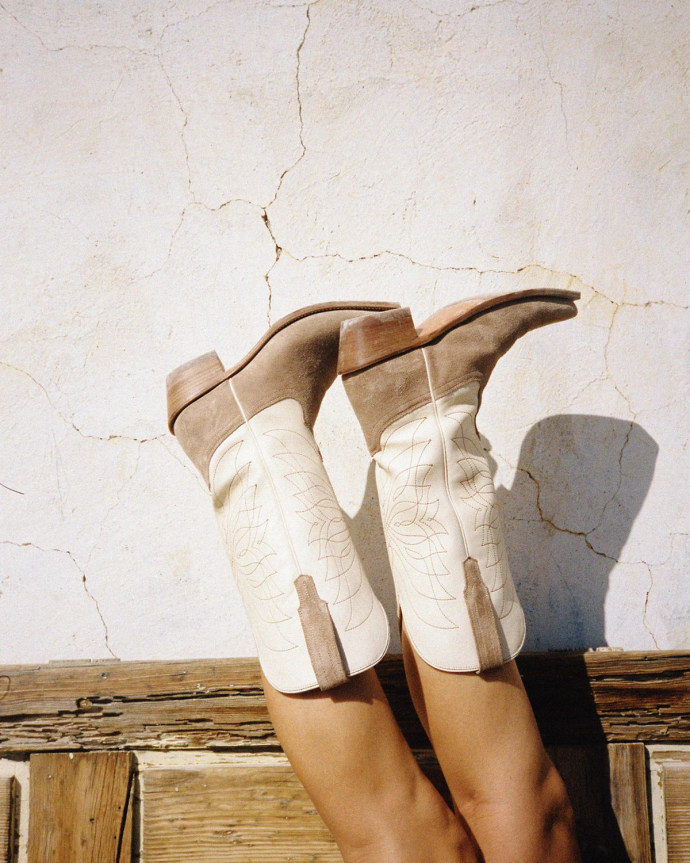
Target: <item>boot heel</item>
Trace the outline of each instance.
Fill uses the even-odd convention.
[[[174,435],[174,424],[177,417],[189,404],[202,396],[222,381],[225,376],[225,370],[216,352],[214,351],[200,356],[178,367],[168,375],[166,381],[168,416],[168,428]]]
[[[338,375],[349,374],[412,349],[418,346],[419,337],[409,308],[402,308],[350,319],[341,323],[338,365]]]

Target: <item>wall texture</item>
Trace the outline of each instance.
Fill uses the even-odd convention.
[[[162,658],[253,654],[253,642],[220,543],[206,490],[165,428],[164,377],[174,366],[213,348],[230,364],[251,347],[269,324],[295,308],[324,299],[387,299],[411,306],[417,320],[462,296],[532,284],[581,289],[579,318],[529,335],[499,364],[486,395],[479,422],[495,467],[515,579],[528,616],[530,649],[610,645],[628,648],[690,648],[688,569],[689,442],[690,6],[670,0],[493,0],[370,0],[366,2],[209,0],[3,0],[0,10],[1,211],[0,418],[0,663],[95,657]],[[328,393],[316,430],[329,472],[374,583],[392,616],[394,606],[369,462],[360,433],[339,383]]]

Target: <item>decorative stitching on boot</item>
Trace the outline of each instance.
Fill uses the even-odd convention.
[[[309,525],[308,544],[317,546],[319,560],[324,562],[326,569],[325,583],[335,582],[335,598],[329,591],[329,605],[349,604],[349,615],[345,629],[350,631],[366,623],[373,609],[374,596],[372,592],[365,616],[354,617],[353,600],[364,586],[363,574],[360,569],[357,584],[352,586],[346,577],[355,566],[356,556],[349,532],[328,477],[324,469],[320,453],[314,440],[293,429],[277,429],[263,434],[282,446],[282,451],[273,453],[272,457],[281,463],[281,473],[295,489],[293,495],[299,507],[295,512]]]
[[[458,407],[447,412],[446,416],[458,424],[458,432],[450,438],[460,452],[456,464],[462,472],[463,479],[456,489],[461,499],[474,513],[473,529],[481,538],[481,546],[484,551],[483,563],[486,569],[493,572],[491,583],[487,585],[492,593],[502,590],[508,582],[507,556],[498,507],[495,500],[495,489],[484,450],[475,428],[476,409],[472,406]],[[505,611],[504,606],[498,616],[503,618]]]
[[[406,589],[415,591],[425,598],[434,600],[443,624],[428,619],[416,609],[418,616],[429,626],[439,629],[455,629],[458,624],[444,613],[443,602],[455,598],[443,584],[450,574],[442,559],[447,550],[445,539],[449,533],[437,516],[440,502],[431,495],[432,488],[428,480],[434,465],[424,461],[425,454],[432,441],[424,427],[429,419],[421,418],[397,427],[396,431],[411,425],[410,442],[388,466],[383,476],[380,501],[382,519],[387,546],[392,568],[400,573]]]

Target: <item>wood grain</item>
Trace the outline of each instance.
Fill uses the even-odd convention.
[[[143,775],[143,859],[148,863],[181,863],[192,859],[197,863],[277,863],[281,861],[320,863],[342,863],[342,858],[330,834],[289,765],[251,766],[234,766],[167,769],[149,769]]]
[[[258,664],[254,658],[163,662],[90,663],[61,665],[0,667],[0,753],[70,750],[163,749],[230,749],[270,751],[279,747],[266,710]],[[546,743],[662,742],[673,743],[690,742],[690,652],[659,652],[645,653],[565,653],[523,654],[517,661]],[[425,749],[429,744],[411,705],[400,656],[388,657],[376,667],[395,714],[412,748]]]
[[[570,744],[548,747],[549,753],[564,781],[575,813],[577,837],[584,863],[631,863],[611,804],[609,769],[607,747],[603,745]]]
[[[648,798],[647,793],[646,758],[645,746],[641,742],[630,744],[610,744],[608,748],[611,798],[612,807],[618,823],[623,841],[630,859],[631,863],[653,863],[651,845]]]
[[[662,778],[666,823],[668,858],[668,863],[690,863],[690,763],[669,761],[662,766]]]
[[[28,863],[128,863],[131,859],[131,829],[128,837],[127,820],[131,793],[133,756],[129,753],[78,753],[73,755],[54,753],[40,753],[30,757],[30,790]]]
[[[14,841],[15,789],[15,782],[14,777],[0,777],[0,863],[9,863],[12,859]]]

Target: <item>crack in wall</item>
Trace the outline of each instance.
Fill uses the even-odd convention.
[[[173,232],[170,239],[165,257],[162,263],[153,270],[130,281],[129,286],[132,286],[147,280],[158,274],[166,267],[170,260],[172,255],[174,243],[177,235],[181,229],[186,217],[189,203],[182,210],[178,223]],[[189,165],[187,160],[188,176],[188,185],[191,185],[191,175],[189,172]]]
[[[87,596],[93,604],[103,627],[105,646],[113,658],[119,659],[110,647],[108,628],[100,609],[98,601],[88,588],[86,574],[84,570],[78,563],[73,553],[68,550],[56,548],[44,548],[32,542],[26,542],[20,543],[8,540],[1,540],[0,545],[11,545],[15,547],[22,548],[30,547],[38,550],[44,553],[54,553],[66,555],[80,574],[83,588]]]
[[[646,566],[649,576],[650,581],[649,586],[646,592],[642,619],[644,628],[646,629],[653,641],[655,647],[658,651],[659,645],[655,635],[648,623],[647,618],[648,605],[651,591],[654,585],[652,567],[644,561],[641,562]]]
[[[179,457],[175,449],[167,447],[168,436],[166,434],[155,440],[163,447],[167,454],[180,464],[197,482],[204,492],[208,493],[208,488],[203,481],[200,474],[192,468],[187,460]],[[175,447],[178,447],[177,443],[175,443]]]
[[[268,213],[269,207],[274,204],[282,187],[286,175],[296,167],[306,154],[306,148],[303,137],[304,129],[303,106],[302,107],[300,74],[301,68],[301,54],[311,23],[311,16],[310,5],[307,5],[305,10],[306,21],[300,42],[296,51],[295,83],[299,125],[298,135],[301,151],[296,160],[281,173],[273,198],[265,207],[261,208],[262,218],[275,249],[275,259],[264,276],[268,291],[267,300],[267,322],[270,328],[271,323],[272,301],[272,286],[270,280],[271,272],[278,262],[282,252],[282,248],[277,241],[272,229]]]
[[[269,328],[271,325],[272,297],[272,286],[270,280],[270,275],[273,269],[277,265],[282,253],[282,249],[279,245],[274,235],[266,209],[262,209],[262,218],[275,249],[275,259],[264,275],[264,279],[266,283],[268,291],[267,306],[267,321]]]
[[[142,443],[139,443],[133,469],[129,475],[123,482],[115,494],[115,502],[108,508],[100,522],[98,534],[87,557],[85,566],[88,567],[94,552],[98,546],[106,524],[112,513],[121,503],[121,494],[134,477],[138,470],[141,457],[141,451]]]
[[[617,316],[621,308],[621,304],[614,303],[614,308],[609,327],[607,340],[604,349],[604,363],[606,372],[606,376],[611,382],[615,389],[624,401],[633,419],[636,420],[636,413],[633,409],[629,398],[619,387],[611,373],[609,365],[609,348],[615,325]]]
[[[564,125],[564,136],[566,148],[570,159],[577,170],[580,169],[573,155],[571,148],[569,134],[569,126],[564,104],[564,84],[554,77],[552,66],[551,59],[546,48],[544,30],[542,11],[540,6],[538,11],[540,34],[540,44],[545,60],[547,75],[552,84],[557,87],[559,94],[559,106]]]
[[[519,275],[531,269],[539,269],[557,278],[565,277],[589,290],[594,294],[603,298],[617,308],[648,308],[656,306],[668,307],[686,311],[690,310],[690,305],[685,305],[666,300],[649,300],[642,302],[632,302],[628,300],[615,300],[599,289],[587,283],[579,276],[564,270],[556,270],[537,261],[523,264],[514,268],[486,268],[474,266],[438,265],[416,259],[404,253],[386,249],[357,257],[349,257],[337,252],[296,256],[282,245],[281,252],[300,264],[312,260],[324,260],[333,259],[348,263],[356,263],[375,260],[385,257],[397,258],[408,262],[414,266],[438,272],[475,273],[479,275]]]
[[[187,183],[189,195],[192,202],[197,203],[192,186],[192,177],[189,154],[186,138],[185,131],[188,124],[188,117],[178,94],[166,69],[160,54],[155,55],[162,72],[166,80],[171,93],[178,107],[183,119],[180,135],[185,158],[187,174]],[[184,216],[184,211],[176,232],[181,226]]]
[[[146,438],[139,438],[118,434],[114,434],[106,436],[99,436],[86,433],[81,430],[74,422],[72,418],[67,418],[52,400],[45,386],[27,371],[4,361],[0,361],[0,367],[4,367],[16,372],[27,377],[33,384],[41,390],[51,408],[64,424],[71,428],[83,438],[97,441],[108,442],[114,440],[119,440],[141,444],[161,439],[166,435],[162,434]]]
[[[512,468],[527,475],[534,484],[536,489],[536,496],[535,501],[540,521],[552,528],[553,530],[573,536],[582,538],[590,551],[599,556],[614,563],[620,562],[615,558],[610,556],[594,547],[589,538],[589,536],[600,526],[598,525],[589,532],[577,531],[561,526],[545,515],[541,501],[541,489],[539,481],[529,469],[520,466]]]
[[[150,53],[143,49],[133,49],[127,46],[92,44],[85,46],[70,43],[54,48],[52,48],[45,43],[39,34],[26,25],[22,20],[0,3],[0,9],[22,29],[38,42],[45,51],[52,53],[58,53],[69,50],[88,52],[95,50],[122,51],[126,51],[133,55],[146,55]]]
[[[532,524],[546,524],[555,531],[582,538],[590,551],[614,564],[623,564],[629,566],[644,566],[647,570],[649,577],[649,585],[646,591],[642,617],[643,626],[650,636],[656,649],[660,649],[656,636],[650,625],[647,617],[648,607],[651,592],[654,586],[653,571],[654,566],[663,567],[667,565],[673,556],[673,545],[676,536],[687,536],[688,534],[675,532],[671,534],[671,548],[666,559],[658,564],[653,565],[644,560],[621,561],[595,548],[588,537],[601,526],[601,522],[588,532],[571,530],[562,526],[545,516],[541,502],[541,489],[539,481],[529,469],[522,467],[515,467],[503,456],[497,456],[513,470],[522,472],[532,481],[536,490],[536,497],[535,502],[539,518],[511,517],[505,520],[512,522],[522,522]],[[622,478],[622,467],[621,470],[621,480],[615,493],[605,505],[602,511],[602,522],[607,508],[616,497],[620,489]],[[632,424],[623,444],[619,458],[619,465],[621,465],[624,451],[629,441]],[[567,583],[563,585],[569,590]]]
[[[182,18],[178,21],[172,22],[164,26],[155,47],[159,48],[169,28],[171,28],[180,26],[191,20],[195,20],[206,15],[211,11],[220,6],[227,5],[231,5],[232,0],[217,0],[202,11]]]
[[[211,212],[217,212],[234,202],[242,202],[259,210],[275,250],[275,259],[263,277],[267,286],[267,323],[271,326],[272,296],[272,286],[270,280],[270,274],[280,258],[282,249],[273,232],[267,210],[276,200],[288,173],[296,167],[306,154],[306,148],[303,137],[304,124],[300,74],[301,70],[301,55],[311,23],[311,5],[316,5],[316,1],[305,6],[305,26],[296,51],[295,86],[298,117],[298,136],[300,147],[300,153],[293,163],[287,166],[280,175],[272,198],[265,206],[261,206],[252,201],[241,198],[234,198],[224,202],[217,207],[211,207],[197,199],[193,188],[191,164],[185,131],[188,124],[188,118],[181,99],[175,88],[159,52],[155,56],[183,119],[183,123],[180,132],[185,158],[189,202],[183,210],[178,224],[172,235],[165,260],[158,268],[141,279],[149,278],[162,270],[170,260],[174,240],[183,223],[189,203],[199,205]],[[176,26],[191,18],[199,17],[221,4],[215,3],[202,12],[165,27],[158,41],[157,49],[161,44],[168,27]]]
[[[439,266],[416,260],[404,253],[388,250],[383,250],[367,255],[351,258],[339,253],[329,253],[306,255],[301,257],[294,255],[283,247],[283,251],[294,260],[301,263],[311,260],[335,259],[347,263],[355,263],[374,260],[387,256],[404,260],[418,267],[439,272],[473,272],[481,275],[487,274],[517,275],[522,271],[538,265],[530,264],[514,269],[504,269],[490,268],[484,269],[472,266],[457,266],[451,265]]]
[[[1,482],[0,483],[0,487],[1,487],[9,491],[20,495],[24,495],[25,493],[16,489],[13,488]]]
[[[285,176],[297,166],[302,160],[306,153],[306,148],[303,137],[304,129],[303,109],[301,95],[301,82],[300,78],[301,66],[301,54],[311,23],[311,5],[305,6],[306,16],[306,21],[304,30],[299,44],[296,51],[296,61],[295,82],[299,124],[298,135],[301,151],[294,163],[286,168],[280,176],[275,193],[272,200],[265,206],[266,211],[276,200],[282,186]]]
[[[496,0],[496,2],[482,4],[478,3],[474,4],[468,9],[463,12],[457,13],[441,13],[414,0],[410,0],[411,5],[417,8],[421,11],[426,12],[441,20],[448,20],[452,19],[458,21],[475,12],[504,5],[526,6],[530,4],[531,0]]]

